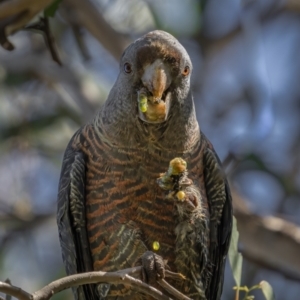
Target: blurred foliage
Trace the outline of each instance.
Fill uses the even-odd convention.
[[[62,1],[63,0],[55,0],[51,5],[44,10],[44,16],[47,17],[54,17],[55,14],[57,10],[59,5]]]
[[[239,234],[237,228],[236,220],[235,217],[233,219],[232,234],[230,246],[228,254],[228,257],[232,271],[233,275],[237,288],[238,290],[241,286],[242,264],[242,260],[243,260],[242,256],[238,251],[238,244]]]
[[[243,259],[242,255],[238,252],[238,245],[239,233],[237,229],[237,223],[235,217],[233,219],[232,234],[230,246],[229,250],[228,255],[229,260],[232,271],[236,286],[234,288],[235,292],[236,290],[235,300],[240,300],[240,291],[244,292],[244,296],[241,300],[250,300],[255,298],[255,296],[251,295],[251,292],[258,289],[262,290],[264,296],[266,300],[275,300],[274,292],[270,284],[266,281],[261,281],[260,283],[253,286],[249,288],[246,286],[241,286],[241,279]]]

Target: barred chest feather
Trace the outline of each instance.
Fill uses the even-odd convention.
[[[87,225],[90,247],[94,263],[94,269],[110,271],[120,269],[120,264],[115,263],[115,256],[122,252],[126,258],[121,265],[125,268],[130,267],[145,250],[153,250],[153,242],[159,242],[160,247],[156,252],[164,258],[168,260],[168,264],[174,272],[189,273],[191,266],[186,263],[191,249],[186,240],[191,238],[186,231],[195,229],[183,222],[180,216],[180,209],[172,199],[166,199],[167,192],[161,189],[156,182],[161,173],[166,171],[170,160],[179,156],[186,160],[188,165],[189,175],[200,194],[201,208],[207,212],[207,203],[204,184],[202,158],[203,145],[197,144],[192,152],[163,151],[152,148],[131,149],[113,147],[101,140],[92,127],[86,127],[78,138],[74,139],[74,143],[80,143],[81,149],[85,154],[87,163],[86,180],[86,203]],[[198,249],[193,249],[196,260],[199,255]],[[178,234],[176,247],[176,229]],[[124,242],[119,249],[122,238]],[[110,248],[109,253],[104,250]],[[202,269],[197,265],[198,270]],[[185,244],[187,248],[182,248]],[[115,254],[112,249],[116,249]]]

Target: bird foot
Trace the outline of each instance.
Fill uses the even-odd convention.
[[[160,279],[164,279],[165,277],[165,273],[166,263],[161,256],[158,255],[151,251],[146,251],[140,258],[138,262],[142,265],[142,280],[145,282],[150,284],[155,282]]]
[[[100,300],[106,298],[110,289],[110,284],[108,283],[101,283],[97,285],[97,293],[98,295]]]

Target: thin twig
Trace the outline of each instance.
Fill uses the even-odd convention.
[[[168,283],[163,279],[157,281],[160,286],[164,288],[167,292],[175,297],[180,300],[192,300],[192,299],[184,295]]]
[[[239,300],[239,291],[237,288],[235,295],[235,300]]]
[[[171,278],[175,280],[185,280],[186,278],[185,276],[180,273],[176,273],[168,270],[165,270],[165,276]]]
[[[3,282],[0,281],[0,292],[2,292],[5,294],[11,295],[12,296],[20,300],[31,300],[33,299],[32,295],[28,293],[20,288],[7,283]]]
[[[182,294],[182,293],[173,287],[164,280],[157,280],[158,284],[162,286],[166,291],[177,299],[182,300],[191,300],[191,299]],[[137,266],[139,267],[130,268],[119,271],[116,273],[123,274],[131,275],[133,276],[141,273],[142,269],[142,266]],[[168,270],[165,270],[165,276],[169,278],[171,278],[175,280],[185,280],[185,276],[181,275],[183,274],[173,272]]]
[[[103,47],[107,49],[112,56],[118,60],[119,60],[124,50],[131,40],[126,36],[113,29],[113,28],[105,19],[100,11],[95,6],[92,1],[68,0],[63,2],[63,7],[65,7],[68,12],[68,18],[72,23],[87,29],[102,45]]]

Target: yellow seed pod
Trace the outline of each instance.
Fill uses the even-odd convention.
[[[148,106],[147,101],[148,101],[146,96],[144,94],[140,94],[142,95],[139,95],[139,110],[144,113],[145,112],[147,111]]]
[[[160,249],[160,245],[158,241],[154,241],[152,245],[152,247],[154,251],[158,251]]]
[[[177,192],[176,196],[179,201],[183,201],[185,198],[185,192],[184,191],[181,191]]]

